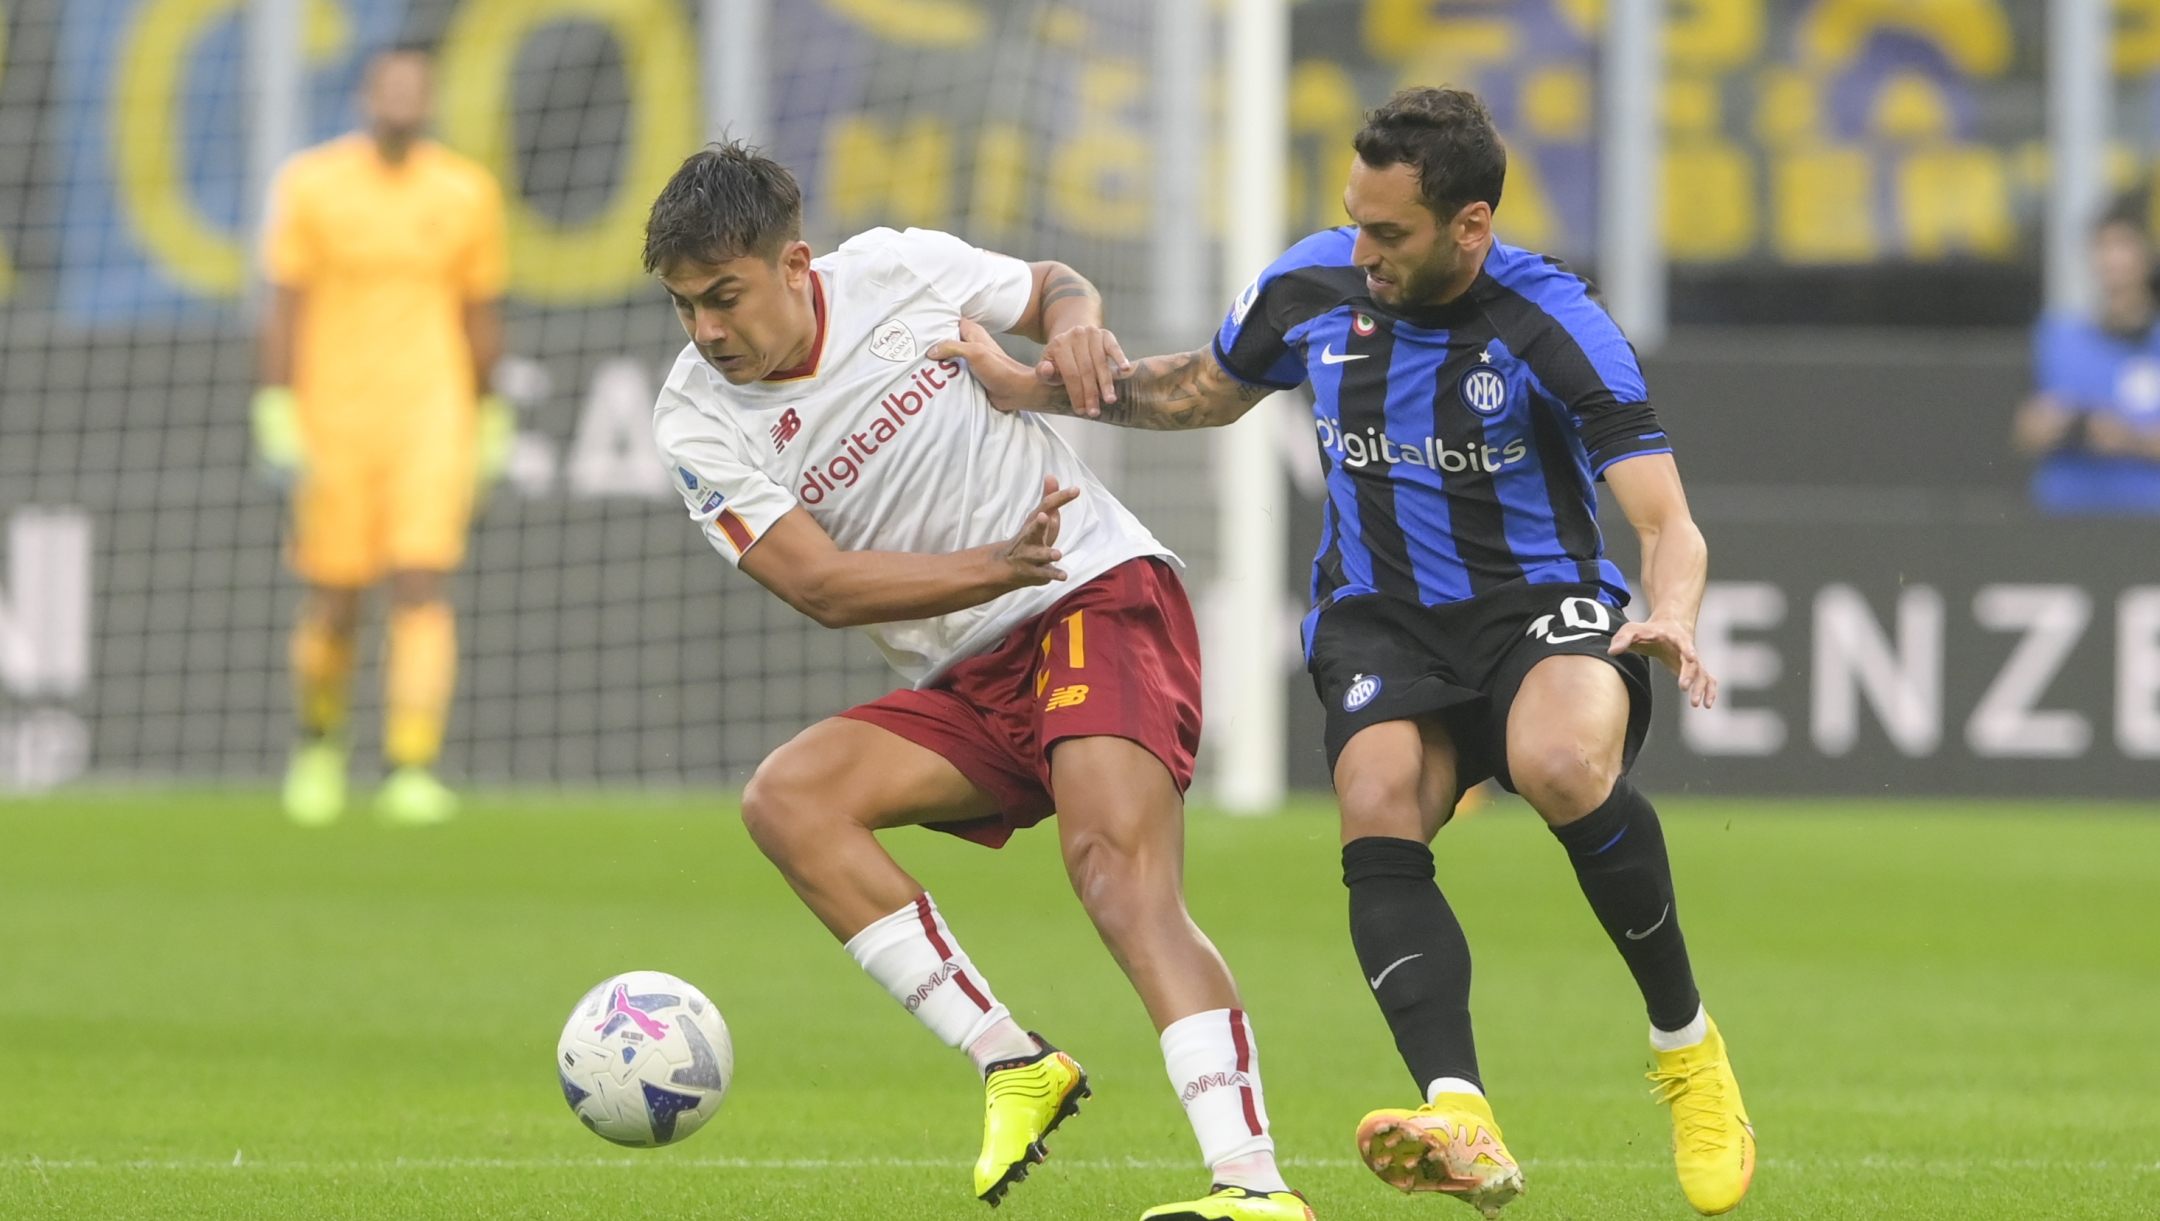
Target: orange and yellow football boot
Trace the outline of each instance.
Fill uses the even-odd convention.
[[[1500,1209],[1525,1191],[1522,1171],[1507,1150],[1486,1098],[1476,1094],[1442,1092],[1430,1103],[1416,1110],[1387,1109],[1370,1112],[1359,1125],[1357,1141],[1362,1160],[1385,1182],[1404,1192],[1432,1191],[1454,1196],[1477,1208],[1487,1219],[1497,1217]]]

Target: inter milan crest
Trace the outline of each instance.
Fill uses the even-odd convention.
[[[1483,365],[1467,371],[1458,384],[1458,392],[1463,404],[1478,415],[1490,417],[1498,414],[1506,407],[1507,387],[1504,377],[1496,370]]]
[[[1346,691],[1342,701],[1342,706],[1346,712],[1355,712],[1366,706],[1378,695],[1383,684],[1380,676],[1368,674],[1357,674]]]

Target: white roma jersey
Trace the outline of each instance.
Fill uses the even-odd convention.
[[[1046,610],[1081,584],[1132,558],[1171,555],[1106,489],[1041,418],[997,411],[963,363],[925,359],[930,344],[957,336],[962,317],[1001,333],[1017,322],[1032,293],[1031,271],[1019,260],[982,251],[944,232],[879,228],[859,235],[811,264],[819,330],[808,366],[752,385],[732,386],[689,344],[675,363],[655,407],[655,439],[692,517],[721,555],[735,564],[780,517],[800,506],[844,549],[946,554],[1010,539],[1038,504],[1045,475],[1082,494],[1062,511],[1058,543],[1069,580],[1011,591],[986,603],[935,618],[874,624],[864,629],[897,672],[918,687],[932,681],[954,663],[994,646],[1016,625]]]

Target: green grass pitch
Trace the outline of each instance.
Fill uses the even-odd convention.
[[[360,818],[318,834],[285,827],[265,793],[143,791],[0,802],[0,1216],[12,1218],[988,1218],[968,1190],[981,1098],[972,1073],[861,976],[749,845],[725,798],[714,796],[482,796],[455,826],[395,833]],[[2119,1218],[2160,1215],[2160,824],[2151,810],[2025,805],[1670,803],[1665,805],[1687,929],[1707,999],[1730,1039],[1764,1153],[1743,1218]],[[1476,1007],[1486,1076],[1531,1190],[1505,1214],[1516,1221],[1691,1217],[1671,1177],[1663,1112],[1648,1102],[1641,1007],[1548,835],[1512,801],[1460,821],[1439,840],[1444,881],[1477,951]],[[1189,829],[1191,905],[1237,971],[1256,1022],[1280,1152],[1323,1219],[1473,1219],[1453,1200],[1398,1197],[1353,1163],[1349,1135],[1361,1113],[1413,1095],[1348,949],[1331,809],[1310,803],[1271,820],[1194,814]],[[998,855],[920,830],[887,841],[930,888],[1003,1000],[1090,1067],[1097,1095],[997,1216],[1015,1221],[1127,1217],[1205,1186],[1145,1016],[1068,894],[1047,827]],[[638,966],[672,970],[706,989],[730,1020],[739,1056],[734,1094],[711,1126],[677,1148],[634,1153],[603,1144],[574,1123],[557,1092],[549,1054],[572,1001],[604,975]]]

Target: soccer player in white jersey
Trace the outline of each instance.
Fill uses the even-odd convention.
[[[1058,262],[1028,264],[932,231],[873,229],[816,258],[800,236],[800,192],[786,168],[733,143],[692,155],[653,204],[643,259],[667,290],[690,337],[655,406],[656,438],[692,516],[721,555],[823,626],[861,626],[911,686],[807,728],[763,762],[743,795],[743,815],[754,840],[865,971],[947,1044],[965,1050],[986,1079],[985,1131],[974,1191],[993,1206],[1045,1153],[1042,1141],[1090,1093],[1080,1065],[1012,1019],[931,898],[881,847],[873,831],[922,824],[993,847],[1054,812],[1072,886],[1159,1029],[1166,1065],[1214,1178],[1207,1197],[1152,1209],[1144,1217],[1198,1221],[1312,1221],[1274,1164],[1252,1030],[1229,970],[1182,903],[1182,803],[1200,727],[1198,641],[1173,557],[1038,418],[994,411],[966,366],[943,351],[965,320],[1046,343],[1045,359],[1075,388],[1104,390],[1122,361],[1092,285]]]

